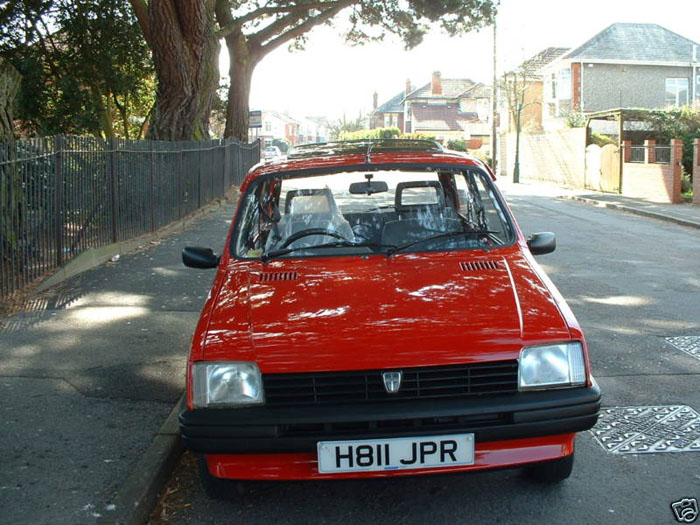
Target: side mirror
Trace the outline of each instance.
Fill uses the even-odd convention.
[[[182,251],[182,260],[185,266],[202,269],[216,268],[218,266],[220,258],[214,254],[213,250],[209,248],[195,247],[185,247]]]
[[[533,255],[540,255],[553,252],[556,248],[556,238],[554,233],[548,232],[542,232],[540,233],[536,233],[530,236],[527,241],[527,244],[530,250]]]

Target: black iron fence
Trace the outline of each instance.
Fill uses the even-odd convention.
[[[0,300],[62,265],[87,249],[126,240],[157,229],[183,217],[221,196],[233,185],[240,185],[246,173],[260,158],[260,143],[246,144],[230,139],[201,142],[170,142],[112,139],[106,141],[90,137],[59,136],[0,144]]]

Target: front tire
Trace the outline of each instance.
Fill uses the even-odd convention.
[[[547,461],[535,464],[526,468],[527,475],[532,479],[539,482],[553,484],[558,483],[568,478],[572,472],[574,461],[574,454],[554,460]]]
[[[212,475],[209,471],[204,454],[197,454],[198,467],[201,484],[204,491],[208,498],[217,500],[234,501],[237,497],[240,490],[239,483],[234,480],[218,478]]]

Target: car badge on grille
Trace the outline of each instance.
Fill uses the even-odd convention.
[[[383,372],[382,377],[385,389],[389,393],[396,393],[399,391],[402,379],[402,371],[393,371],[391,372]]]

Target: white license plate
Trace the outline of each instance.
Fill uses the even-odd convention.
[[[474,434],[469,434],[415,437],[370,440],[334,441],[317,442],[318,459],[318,469],[320,473],[414,469],[470,465],[474,463]]]

